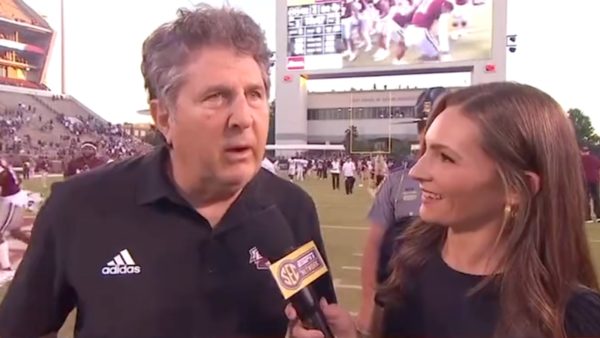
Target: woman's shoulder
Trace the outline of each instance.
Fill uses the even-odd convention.
[[[565,323],[567,335],[569,337],[600,337],[600,293],[594,290],[587,288],[579,288],[574,294],[567,305],[565,316]]]

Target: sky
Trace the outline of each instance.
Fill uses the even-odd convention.
[[[149,122],[148,117],[137,114],[138,110],[147,108],[146,95],[140,70],[141,56],[141,46],[145,38],[159,25],[175,18],[177,8],[193,6],[191,0],[65,0],[65,57],[66,91],[111,122]],[[600,129],[600,101],[596,99],[600,70],[596,64],[599,48],[590,32],[597,17],[597,1],[585,0],[508,0],[508,34],[517,34],[517,53],[507,53],[507,79],[533,85],[549,93],[566,109],[578,107],[590,117],[595,128]],[[60,0],[24,0],[33,8],[45,17],[57,33],[45,84],[58,93],[61,86],[60,73]],[[268,46],[275,51],[275,2],[284,0],[230,0],[229,4],[245,11],[257,21],[265,31]],[[460,75],[406,76],[401,82],[411,86],[464,85],[468,76]],[[309,82],[309,90],[340,90],[362,87],[356,80],[344,80]],[[201,2],[216,5],[222,4],[223,0],[205,0]],[[390,79],[378,78],[378,82],[383,86]],[[370,87],[374,81],[361,80]]]

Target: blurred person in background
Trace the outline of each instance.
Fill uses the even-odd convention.
[[[46,155],[42,155],[40,156],[39,156],[37,161],[35,171],[41,176],[42,186],[45,190],[48,186],[48,176],[50,169],[50,162],[47,156]]]
[[[340,179],[341,167],[341,163],[340,159],[336,157],[331,162],[330,167],[330,171],[332,182],[332,189],[335,190],[339,190],[340,188]]]
[[[377,155],[374,160],[374,162],[375,184],[376,188],[380,186],[381,183],[387,175],[389,167],[385,158],[383,155]]]
[[[587,221],[591,222],[600,219],[600,194],[599,190],[600,176],[600,159],[595,155],[590,153],[589,147],[583,146],[581,150],[581,160],[583,165],[583,169],[585,177],[585,185],[588,199],[586,205],[586,213]],[[590,200],[593,207],[593,216],[592,213],[592,208],[590,208]]]
[[[379,265],[381,287],[376,297],[377,305],[373,319],[373,335],[377,337],[437,338],[522,337],[600,337],[600,296],[585,229],[585,196],[581,162],[573,126],[558,103],[547,94],[533,87],[512,83],[489,83],[458,90],[443,97],[430,115],[421,144],[422,155],[409,174],[420,183],[423,197],[418,217],[397,239],[391,259]],[[335,337],[358,337],[353,320],[341,307],[323,302],[322,306]],[[291,337],[317,337],[320,333],[305,329],[297,322],[294,309],[289,307],[285,310],[290,322]]]
[[[81,156],[76,158],[72,160],[68,163],[67,168],[64,174],[65,179],[66,178],[82,172],[85,172],[103,165],[106,164],[106,160],[100,158],[97,153],[97,146],[95,142],[90,141],[82,142],[81,149]]]
[[[355,162],[349,157],[347,157],[346,160],[342,166],[341,170],[344,177],[345,189],[346,196],[347,195],[353,194],[353,190],[356,180],[357,170]]]

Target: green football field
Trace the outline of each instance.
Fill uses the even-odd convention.
[[[305,181],[297,183],[306,190],[314,199],[318,209],[324,237],[338,295],[340,301],[345,308],[353,312],[358,311],[360,296],[360,268],[361,254],[367,232],[366,216],[373,199],[366,188],[357,186],[353,195],[347,196],[341,191],[333,191],[330,186],[330,182],[311,178]],[[600,224],[592,224],[588,225],[589,238],[597,268],[600,274]],[[26,182],[26,188],[42,192],[47,197],[49,189],[43,189],[39,180],[35,179]],[[72,337],[73,323],[74,316],[70,316],[68,321],[60,332],[59,337]],[[4,291],[4,287],[0,292],[0,298]]]

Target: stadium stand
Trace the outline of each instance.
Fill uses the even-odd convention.
[[[78,155],[80,145],[86,141],[92,141],[98,144],[99,155],[116,160],[148,151],[152,146],[133,136],[132,126],[109,123],[73,97],[68,95],[57,95],[44,85],[44,76],[51,47],[54,32],[45,20],[22,0],[0,0],[0,157],[5,158],[15,167],[19,167],[25,160],[34,163],[49,160],[51,171],[61,173],[66,162]]]
[[[143,142],[132,135],[126,127],[120,124],[111,124],[71,97],[58,95],[46,92],[0,86],[0,154],[15,166],[19,166],[25,159],[34,162],[38,158],[45,158],[57,164],[52,167],[58,172],[62,170],[63,164],[78,154],[79,145],[85,141],[93,141],[97,143],[101,154],[114,160],[143,153],[151,149],[151,145]]]

